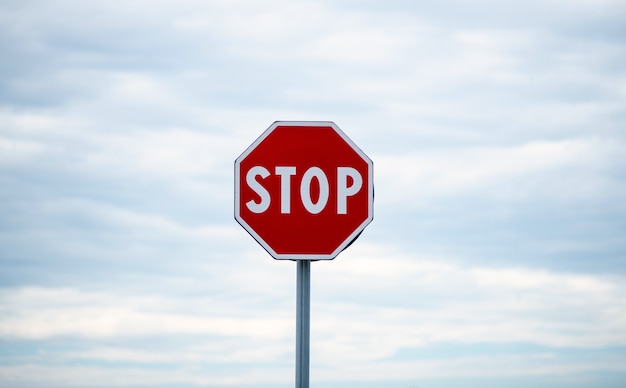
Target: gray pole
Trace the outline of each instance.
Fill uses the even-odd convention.
[[[310,329],[310,268],[311,262],[307,260],[297,260],[297,279],[296,334],[296,388],[309,388],[309,361]]]

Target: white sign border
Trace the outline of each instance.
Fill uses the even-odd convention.
[[[308,260],[312,261],[323,260],[332,260],[352,243],[360,235],[367,225],[372,222],[374,213],[374,195],[373,162],[333,121],[275,121],[236,159],[234,164],[235,198],[235,219],[275,260]],[[254,230],[251,226],[246,223],[240,215],[240,164],[253,150],[279,126],[312,127],[332,127],[353,150],[359,154],[368,165],[368,216],[331,254],[280,254],[274,251]]]

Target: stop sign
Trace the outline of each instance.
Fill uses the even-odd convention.
[[[373,162],[332,122],[298,122],[276,121],[235,160],[235,219],[276,259],[309,260],[329,260],[334,258],[354,240],[373,219]]]

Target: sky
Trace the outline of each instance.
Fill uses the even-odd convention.
[[[0,387],[23,388],[157,387],[277,388],[294,386],[296,263],[274,260],[233,219],[233,161],[275,120],[333,121],[374,161],[375,216],[357,241],[332,261],[311,263],[311,386],[322,388],[619,387],[626,386],[626,55],[626,2],[613,0],[445,1],[292,0],[170,1],[1,0],[0,5]]]

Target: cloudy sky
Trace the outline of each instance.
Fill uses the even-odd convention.
[[[148,1],[0,0],[0,388],[157,387],[281,388],[293,386],[295,375],[295,262],[273,260],[233,219],[233,160],[275,120],[332,120],[375,161],[376,217],[357,242],[333,261],[312,264],[311,383],[319,388],[586,387],[623,387],[626,383],[626,66],[626,2],[609,0],[473,1],[332,0],[313,2],[293,0]]]

